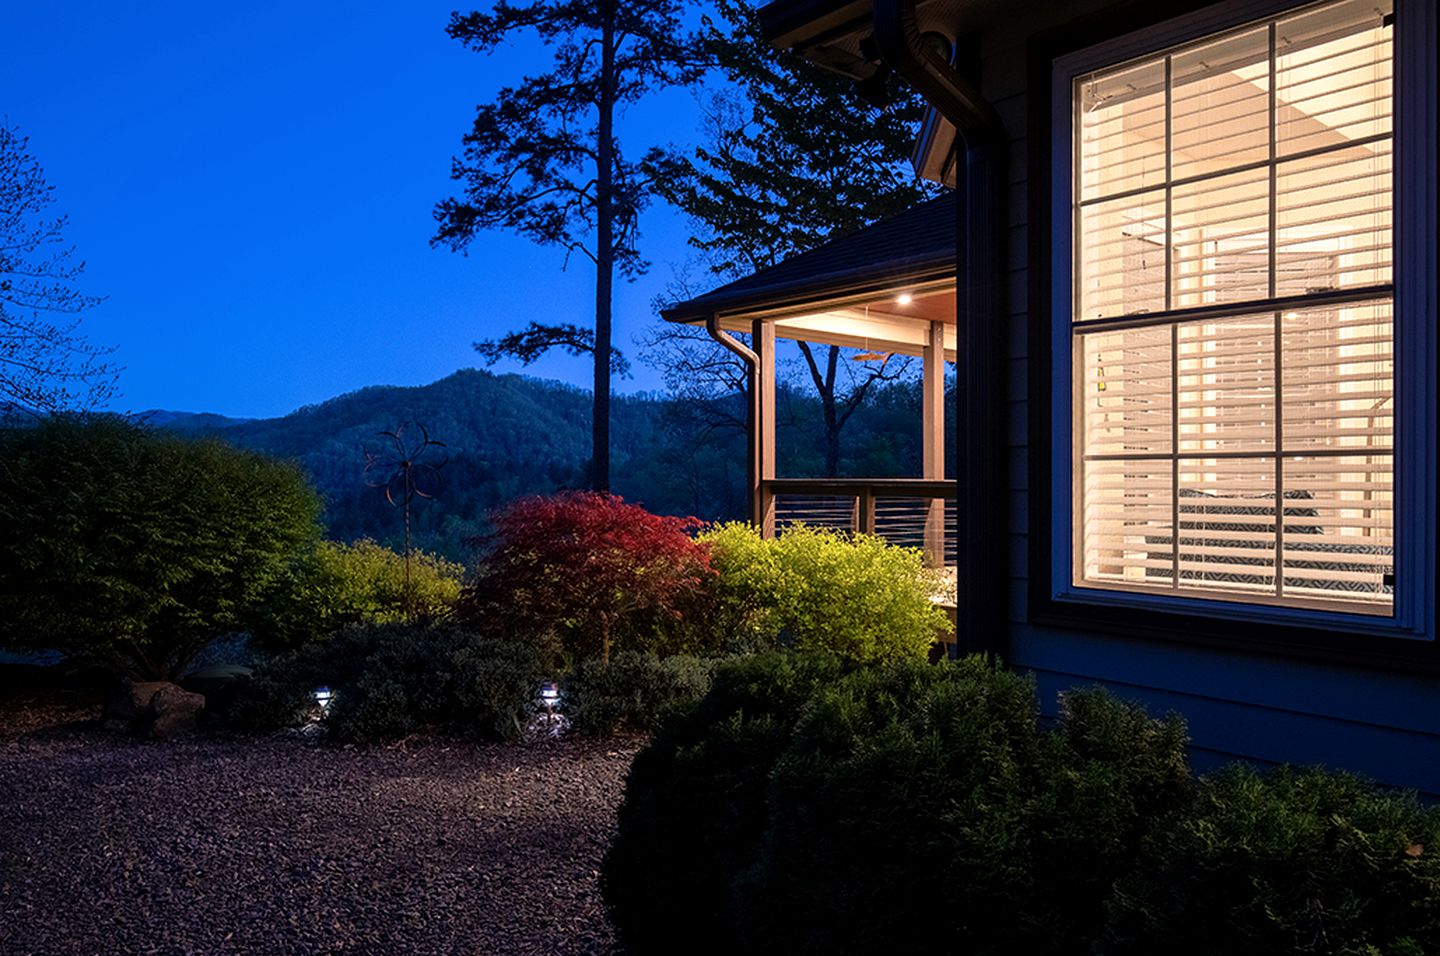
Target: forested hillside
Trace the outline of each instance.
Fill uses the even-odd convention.
[[[414,520],[420,546],[464,559],[464,539],[484,532],[487,511],[518,496],[584,486],[589,443],[589,394],[585,390],[546,380],[466,369],[424,387],[373,386],[273,419],[240,421],[212,416],[153,412],[140,416],[153,424],[213,435],[243,447],[298,461],[324,496],[329,536],[343,541],[367,536],[393,543],[402,535],[402,514],[366,481],[365,452],[383,446],[378,434],[405,422],[423,424],[433,438],[445,443],[449,458],[436,500],[417,502]],[[617,493],[661,513],[692,514],[705,519],[738,518],[744,514],[744,438],[736,429],[711,429],[694,408],[657,395],[617,396],[613,424],[613,487]],[[846,428],[842,475],[918,475],[919,394],[914,382],[899,382],[875,392]],[[796,476],[820,474],[822,458],[818,404],[802,393],[780,389],[780,472]],[[725,411],[737,418],[744,413],[738,399]]]

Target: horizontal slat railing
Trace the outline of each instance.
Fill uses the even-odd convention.
[[[957,489],[955,481],[920,479],[774,479],[764,482],[765,492],[771,497],[777,534],[796,523],[857,533],[875,534],[894,544],[923,549],[930,567],[952,567],[956,564],[955,515]]]

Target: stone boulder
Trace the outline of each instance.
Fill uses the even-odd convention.
[[[106,729],[152,739],[165,739],[195,727],[205,707],[205,696],[191,693],[172,683],[159,681],[133,682],[126,681],[114,688],[106,699],[101,718],[102,726]]]

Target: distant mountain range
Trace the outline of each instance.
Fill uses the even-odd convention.
[[[205,412],[150,410],[128,416],[151,426],[216,437],[234,445],[297,462],[323,496],[328,534],[339,541],[370,537],[395,545],[402,535],[402,516],[366,474],[366,453],[384,450],[379,434],[405,423],[424,426],[448,456],[434,500],[418,503],[412,520],[418,545],[459,559],[467,555],[466,539],[486,532],[488,511],[519,496],[585,486],[590,444],[590,392],[554,381],[467,368],[426,386],[371,386],[271,419],[241,419]],[[615,396],[612,408],[612,490],[659,513],[693,515],[708,520],[742,518],[745,508],[744,436],[734,429],[707,430],[688,407],[664,396],[642,394]],[[915,383],[898,382],[876,391],[846,427],[841,473],[877,475],[919,474],[919,406]],[[818,402],[807,394],[781,388],[781,474],[817,475],[821,467]],[[0,407],[0,421],[34,417]],[[729,410],[737,418],[743,414],[737,396]]]
[[[179,431],[197,431],[204,432],[217,431],[231,426],[256,421],[249,418],[235,418],[207,412],[189,412],[152,409],[127,416],[135,421],[157,427],[161,427]]]

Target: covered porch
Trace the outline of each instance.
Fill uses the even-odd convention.
[[[954,196],[947,194],[922,206],[664,311],[666,320],[706,326],[711,336],[745,363],[749,385],[748,444],[749,518],[768,538],[797,523],[878,535],[896,544],[923,549],[928,566],[953,570],[956,560],[955,520],[956,482],[946,477],[945,368],[956,356],[955,211]],[[785,339],[857,349],[860,361],[907,355],[921,360],[921,473],[903,477],[778,477],[777,468],[776,413],[776,346]],[[747,334],[748,344],[734,335]]]

